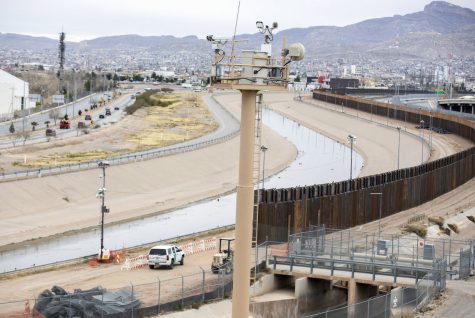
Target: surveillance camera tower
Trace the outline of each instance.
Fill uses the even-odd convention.
[[[239,55],[235,55],[232,49],[230,56],[226,55],[226,44],[232,41],[228,38],[218,38],[211,35],[206,37],[211,44],[214,55],[212,63],[210,78],[210,85],[215,88],[234,89],[241,90],[242,96],[240,142],[239,167],[239,176],[237,188],[236,218],[235,235],[235,257],[233,279],[232,318],[249,318],[249,285],[250,277],[249,264],[251,264],[252,222],[254,201],[253,172],[256,113],[256,99],[258,91],[269,90],[286,90],[288,82],[288,63],[300,60],[304,57],[304,47],[300,44],[294,44],[288,49],[284,48],[280,57],[272,58],[270,43],[273,39],[272,31],[277,27],[277,23],[273,23],[271,28],[259,21],[255,24],[264,36],[264,42],[259,50],[242,50]]]

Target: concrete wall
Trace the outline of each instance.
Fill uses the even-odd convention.
[[[256,288],[256,296],[250,304],[250,313],[254,313],[257,317],[268,318],[276,318],[299,317],[309,313],[318,312],[323,311],[328,308],[347,304],[347,294],[346,290],[338,288],[332,288],[330,280],[326,280],[308,277],[296,278],[290,275],[277,275],[271,274],[263,277]],[[365,293],[361,292],[362,298]],[[254,289],[251,288],[251,295]]]
[[[297,308],[298,308],[296,299],[286,299],[284,300],[279,300],[263,302],[258,303],[255,307],[254,310],[250,309],[250,313],[253,313],[255,318],[295,318],[299,317]]]
[[[295,279],[295,294],[297,301],[299,315],[303,315],[307,313],[322,311],[328,308],[344,305],[347,301],[347,293],[344,289],[332,288],[332,282],[329,280],[325,280],[308,277]]]

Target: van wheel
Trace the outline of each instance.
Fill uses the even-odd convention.
[[[180,261],[180,265],[184,265],[184,257],[183,255]]]
[[[150,269],[154,269],[156,267],[153,265],[149,265],[149,266]]]
[[[174,261],[172,260],[169,266],[169,269],[173,269],[174,265]]]

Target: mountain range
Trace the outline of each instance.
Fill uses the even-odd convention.
[[[475,57],[475,11],[442,1],[434,1],[424,7],[423,11],[390,17],[371,19],[342,27],[330,26],[319,26],[282,30],[274,35],[274,48],[277,53],[284,36],[287,43],[300,42],[306,46],[307,56],[323,58],[340,57],[356,57],[361,56],[369,58],[385,57],[389,58],[393,57],[408,59],[433,59],[441,56],[445,58],[449,54],[456,56]],[[67,49],[102,50],[139,48],[144,49],[159,50],[163,48],[178,50],[197,50],[210,49],[205,40],[192,36],[180,38],[172,36],[156,36],[120,35],[104,37],[78,42],[67,42]],[[9,49],[30,50],[57,49],[57,41],[46,37],[37,37],[15,34],[0,34],[0,47]],[[262,41],[262,34],[257,33],[240,35],[236,37],[249,39],[244,48],[257,47]]]

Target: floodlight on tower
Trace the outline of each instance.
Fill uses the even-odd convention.
[[[280,57],[272,58],[271,43],[274,37],[272,31],[279,26],[275,21],[270,28],[261,21],[257,21],[256,26],[260,33],[264,35],[264,41],[259,50],[241,50],[240,54],[234,54],[234,45],[237,41],[232,38],[220,38],[210,35],[206,37],[210,43],[214,53],[210,75],[210,86],[215,88],[240,90],[242,94],[239,169],[239,175],[237,187],[234,266],[233,281],[233,297],[232,318],[249,317],[249,289],[250,273],[249,269],[252,240],[252,225],[254,198],[253,173],[256,114],[256,97],[258,91],[267,90],[286,90],[288,83],[288,64],[303,59],[305,52],[303,45],[298,43],[292,45],[287,49],[283,49]],[[233,46],[229,57],[226,53],[226,46],[230,42]]]

